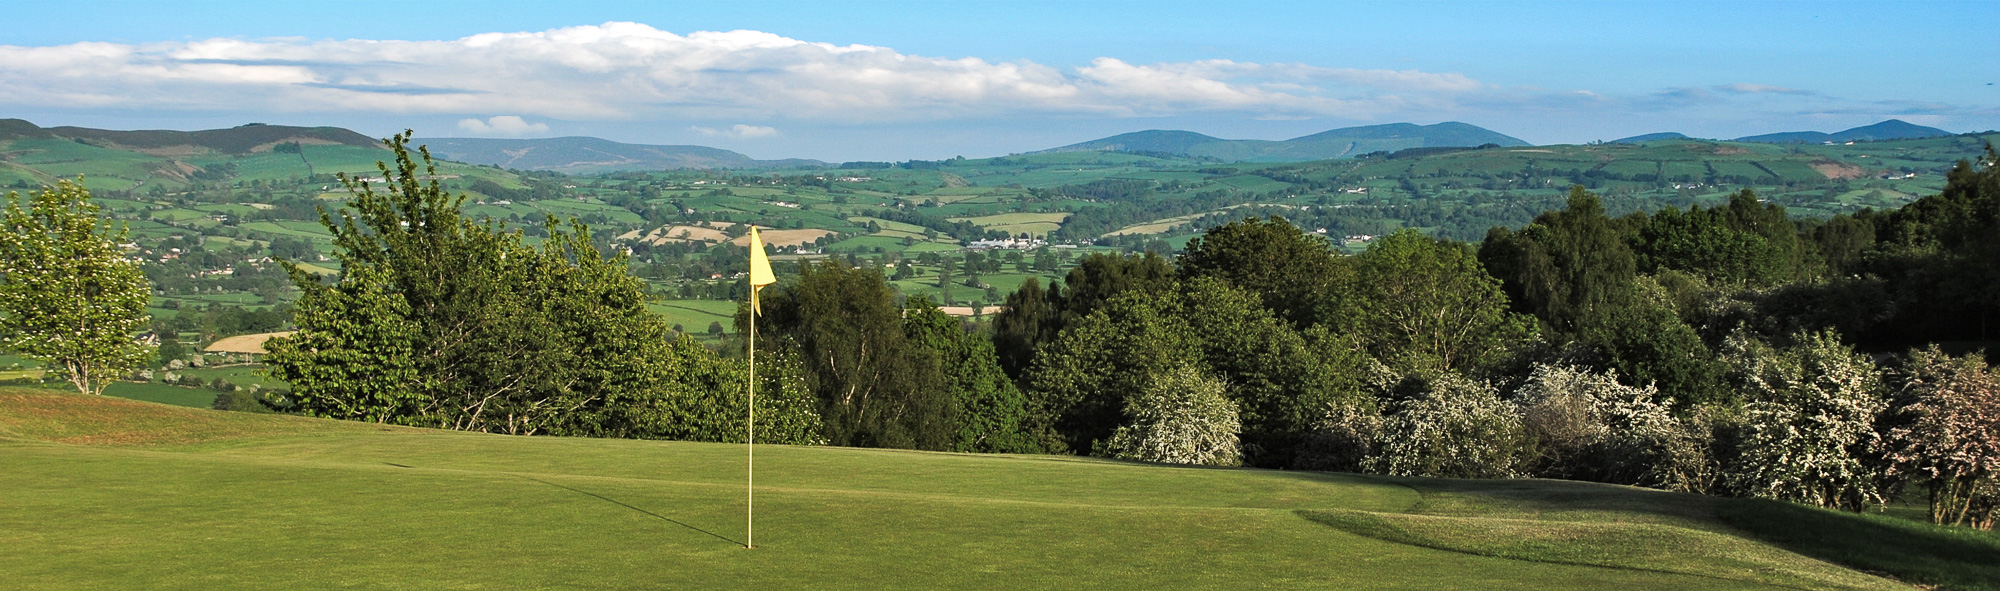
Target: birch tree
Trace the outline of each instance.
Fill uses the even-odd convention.
[[[76,183],[61,181],[25,199],[9,192],[0,235],[0,348],[10,349],[42,362],[53,374],[71,383],[80,393],[98,395],[119,376],[139,366],[148,356],[147,349],[133,337],[148,323],[149,284],[136,262],[120,256],[120,245],[125,242],[126,228],[113,226],[99,217],[99,209],[79,179]]]

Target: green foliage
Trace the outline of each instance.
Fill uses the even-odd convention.
[[[1226,386],[1219,380],[1187,364],[1154,376],[1142,390],[1127,402],[1125,412],[1130,422],[1117,428],[1097,452],[1101,455],[1121,459],[1178,464],[1232,466],[1241,464],[1238,436],[1240,428],[1236,404],[1225,395]]]
[[[338,218],[322,213],[322,224],[333,237],[342,269],[331,285],[293,261],[284,262],[302,293],[295,337],[272,342],[271,373],[295,384],[282,404],[324,416],[516,434],[633,435],[637,427],[617,422],[632,401],[672,391],[667,379],[675,367],[665,322],[644,310],[644,286],[627,274],[623,257],[603,257],[580,222],[563,230],[550,218],[541,247],[528,247],[521,231],[507,232],[498,223],[472,220],[461,213],[463,195],[450,195],[435,179],[424,183],[419,176],[437,176],[426,151],[421,169],[406,149],[408,134],[387,141],[396,163],[377,165],[387,182],[383,192],[363,181],[343,180],[355,196]]]
[[[888,447],[945,450],[956,443],[959,402],[945,387],[938,352],[913,343],[891,289],[878,268],[853,268],[837,258],[800,266],[796,281],[781,285],[764,298],[760,337],[768,336],[773,350],[787,348],[796,353],[807,368],[807,386],[820,402],[826,439],[835,445]],[[739,327],[747,318],[739,314]]]
[[[1181,278],[1217,277],[1259,296],[1264,306],[1296,326],[1305,326],[1313,322],[1320,306],[1320,296],[1343,282],[1352,271],[1332,254],[1331,247],[1324,238],[1307,234],[1283,218],[1273,216],[1265,220],[1251,218],[1216,227],[1191,241],[1177,261]]]
[[[1532,318],[1510,312],[1507,297],[1500,288],[1500,281],[1487,274],[1469,247],[1454,241],[1427,237],[1412,230],[1402,230],[1372,242],[1365,253],[1355,258],[1356,275],[1351,288],[1330,301],[1332,324],[1357,337],[1371,354],[1400,372],[1481,371],[1499,364],[1512,350],[1535,337],[1536,329]]]
[[[149,353],[133,336],[148,324],[149,285],[138,264],[121,255],[121,245],[126,239],[126,230],[100,219],[99,210],[79,178],[77,182],[61,181],[23,200],[18,193],[8,192],[5,212],[0,214],[0,349],[12,350],[40,362],[52,376],[69,382],[81,393],[101,395],[108,384],[146,361]]]
[[[1171,295],[1135,290],[1116,297],[1063,330],[1059,336],[1041,348],[1027,374],[1035,423],[1053,437],[1041,443],[1046,450],[1093,454],[1096,443],[1108,437],[1123,420],[1122,412],[1128,400],[1142,391],[1152,377],[1182,366],[1201,367],[1200,343],[1186,320],[1176,314],[1175,303]]]
[[[1639,270],[1650,273],[1669,268],[1697,274],[1712,282],[1753,287],[1765,287],[1815,274],[1806,261],[1812,243],[1804,242],[1782,206],[1762,204],[1750,189],[1733,194],[1728,204],[1706,210],[1692,206],[1685,212],[1673,208],[1665,209],[1646,219],[1631,240]]]
[[[937,374],[942,380],[936,387],[949,392],[956,406],[957,428],[950,450],[959,452],[1030,453],[1040,451],[1034,437],[1027,430],[1026,399],[1002,370],[995,355],[993,342],[967,331],[960,321],[947,315],[927,298],[918,297],[907,302],[904,311],[904,326],[912,345],[932,353],[929,357],[938,363]]]
[[[1661,285],[1651,278],[1641,276],[1633,282],[1633,296],[1626,306],[1606,310],[1585,327],[1580,339],[1603,354],[1605,367],[1625,376],[1627,384],[1658,389],[1669,398],[1683,405],[1725,402],[1733,400],[1723,382],[1724,368],[1696,331],[1677,316],[1669,296]]]
[[[1578,186],[1572,188],[1567,209],[1542,213],[1534,222],[1517,232],[1495,227],[1480,248],[1479,259],[1502,283],[1515,309],[1537,316],[1558,334],[1575,336],[1595,317],[1625,304],[1636,269],[1634,256],[1595,195]]]
[[[302,284],[303,293],[296,308],[294,322],[301,329],[289,338],[273,338],[266,343],[269,376],[292,385],[286,398],[290,410],[314,416],[373,422],[425,423],[434,409],[428,408],[416,353],[419,330],[411,316],[406,300],[394,293],[387,271],[379,266],[351,267],[335,285],[323,285],[315,281]]]
[[[1012,377],[1021,378],[1031,364],[1036,350],[1043,342],[1054,339],[1063,327],[1061,284],[1053,284],[1048,291],[1043,290],[1038,279],[1030,277],[1004,300],[1004,309],[994,317],[992,342],[1001,367]]]

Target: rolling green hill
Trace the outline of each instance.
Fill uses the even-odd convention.
[[[825,165],[817,160],[757,160],[733,151],[702,146],[684,145],[651,145],[629,144],[590,137],[563,137],[542,139],[422,138],[416,142],[429,145],[438,158],[483,165],[494,165],[512,169],[556,171],[571,174],[586,174],[617,171],[733,168],[783,168]]]
[[[1237,162],[1289,162],[1352,157],[1374,152],[1390,152],[1413,148],[1440,147],[1472,147],[1489,144],[1506,147],[1530,145],[1524,141],[1465,123],[1446,122],[1427,126],[1403,123],[1341,128],[1282,141],[1252,140],[1225,140],[1193,132],[1157,130],[1129,133],[1051,149],[1045,152],[1102,151],[1154,152],[1165,154]]]
[[[218,412],[38,390],[0,389],[0,541],[0,572],[18,589],[451,588],[716,588],[879,589],[912,588],[1899,589],[1900,583],[1815,558],[1860,550],[1880,561],[1923,556],[1922,565],[1871,569],[1944,588],[1975,589],[1995,573],[1993,537],[1879,518],[1613,486],[1556,481],[1411,479],[1308,472],[1177,467],[1067,457],[970,455],[840,448],[759,446],[756,550],[744,550],[743,446],[724,444],[495,436],[281,416]],[[1846,527],[1834,546],[1764,540],[1826,523]]]
[[[1733,141],[1767,143],[1811,143],[1908,139],[1919,139],[1955,135],[1950,132],[1935,128],[1917,125],[1895,119],[1891,119],[1875,124],[1832,133],[1809,131],[1773,133],[1738,138]]]

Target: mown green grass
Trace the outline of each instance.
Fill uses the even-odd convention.
[[[1511,480],[1497,493],[1480,481],[1393,479],[1322,473],[1161,466],[1067,457],[970,455],[839,448],[758,447],[757,550],[744,549],[743,449],[740,445],[479,435],[281,416],[210,411],[13,388],[0,394],[0,545],[0,570],[11,589],[789,588],[810,589],[1056,588],[1661,589],[1895,588],[1887,581],[1739,540],[1718,548],[1695,545],[1671,560],[1707,570],[1690,574],[1623,562],[1597,566],[1505,557],[1360,535],[1309,516],[1360,511],[1400,519],[1451,509],[1462,519],[1526,522],[1545,532],[1580,531],[1570,549],[1605,537],[1640,548],[1646,533],[1723,537],[1727,526],[1681,501],[1658,504],[1623,487]],[[1777,556],[1800,580],[1732,565],[1732,552]]]

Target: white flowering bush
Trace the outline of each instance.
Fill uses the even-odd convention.
[[[1632,484],[1674,490],[1702,490],[1709,458],[1704,447],[1676,417],[1653,386],[1639,388],[1621,384],[1613,372],[1598,373],[1577,367],[1535,364],[1528,379],[1515,391],[1514,401],[1536,452],[1532,469],[1540,476]]]
[[[1989,530],[1994,526],[1996,505],[2000,505],[2000,379],[1977,356],[1953,357],[1934,347],[1913,353],[1900,373],[1895,409],[1890,414],[1884,434],[1889,477],[1923,487],[1928,494],[1933,522],[1940,524],[1967,525]]]
[[[1741,335],[1731,337],[1725,345],[1726,355],[1741,382],[1745,400],[1736,453],[1728,468],[1728,486],[1737,494],[1806,503],[1824,507],[1854,510],[1882,502],[1883,473],[1878,462],[1872,460],[1879,442],[1875,428],[1877,418],[1888,406],[1882,393],[1879,371],[1867,358],[1842,345],[1831,331],[1796,335],[1797,345],[1781,350]]]
[[[1127,401],[1125,412],[1130,422],[1117,428],[1099,450],[1102,455],[1114,458],[1165,463],[1230,466],[1241,465],[1242,457],[1239,436],[1241,425],[1236,404],[1226,396],[1226,384],[1191,365],[1183,364],[1154,375],[1137,395]]]
[[[1473,381],[1453,373],[1445,373],[1429,380],[1428,386],[1414,396],[1391,406],[1392,413],[1385,417],[1375,452],[1363,462],[1365,470],[1395,475],[1472,478],[1499,478],[1520,476],[1529,456],[1530,442],[1513,405],[1501,399],[1490,384]]]

